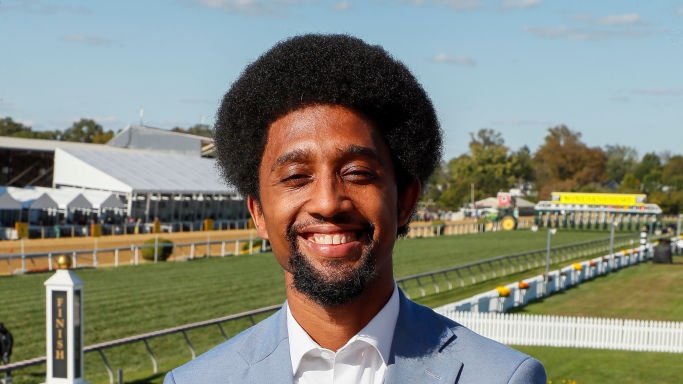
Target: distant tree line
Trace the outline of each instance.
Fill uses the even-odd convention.
[[[84,118],[77,121],[63,131],[58,130],[50,131],[34,131],[31,127],[15,121],[10,117],[0,118],[0,136],[23,138],[52,140],[76,142],[103,144],[107,143],[116,134],[111,130],[105,131],[102,126],[93,120]],[[197,136],[212,137],[212,131],[209,125],[203,124],[197,124],[186,129],[181,127],[174,127],[171,131],[192,134]]]
[[[210,126],[205,124],[197,124],[193,126],[186,129],[181,127],[175,127],[170,130],[174,132],[184,133],[211,138],[213,137],[213,132]]]
[[[679,213],[683,208],[683,155],[646,153],[641,159],[634,148],[618,145],[609,145],[604,148],[590,147],[581,141],[581,133],[570,130],[565,124],[550,128],[542,144],[534,154],[525,145],[515,152],[506,147],[501,134],[491,129],[481,129],[476,134],[470,133],[469,152],[445,162],[431,177],[424,189],[422,204],[440,209],[456,210],[472,201],[495,195],[499,192],[516,188],[526,193],[530,200],[548,200],[552,191],[571,192],[597,192],[642,193],[647,194],[648,202],[659,204],[666,213]]]
[[[50,131],[35,131],[30,127],[18,122],[13,121],[10,117],[0,118],[0,136],[23,138],[52,140],[103,144],[109,141],[115,135],[112,130],[105,131],[102,126],[91,119],[82,119],[73,123],[71,127],[67,128],[63,131],[58,130]]]

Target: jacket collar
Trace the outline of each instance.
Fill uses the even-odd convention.
[[[406,298],[404,294],[400,291],[400,310],[392,345],[391,359],[388,366],[385,382],[390,383],[398,382],[445,383],[456,383],[464,363],[457,359],[453,345],[457,337],[446,320],[440,316],[436,315],[429,309],[413,302]]]
[[[432,310],[410,301],[399,289],[400,307],[385,379],[386,383],[406,382],[437,383],[456,383],[463,365],[457,358],[453,346],[456,336],[446,319],[434,314]],[[273,375],[273,372],[291,372],[291,361],[286,320],[286,306],[284,305],[278,312],[254,326],[249,335],[244,339],[240,353],[249,365],[250,379],[255,383],[264,383],[275,384],[292,382],[292,375]]]

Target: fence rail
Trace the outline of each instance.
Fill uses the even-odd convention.
[[[544,315],[533,315],[487,312],[452,312],[449,317],[476,332],[505,344],[560,347],[584,348],[656,352],[683,353],[683,322],[671,322],[602,318],[590,318]]]
[[[229,339],[221,324],[228,322],[248,318],[252,325],[256,323],[255,316],[271,313],[278,310],[281,306],[281,304],[271,306],[214,319],[184,325],[151,332],[88,346],[84,347],[84,353],[98,352],[109,375],[110,383],[114,384],[114,371],[110,365],[105,353],[106,349],[122,345],[141,342],[144,343],[152,364],[152,369],[154,373],[158,373],[158,362],[155,354],[148,342],[151,339],[163,336],[180,333],[184,336],[187,346],[194,359],[196,356],[193,346],[186,332],[192,329],[201,328],[216,325],[225,340]],[[34,358],[5,365],[0,365],[0,373],[3,373],[46,363],[46,356]]]
[[[420,297],[474,284],[494,278],[506,276],[513,273],[517,273],[544,266],[547,253],[547,248],[532,251],[501,256],[455,267],[405,277],[397,279],[397,283],[408,297]],[[551,263],[559,263],[596,254],[609,252],[611,239],[607,238],[555,247],[551,248]],[[613,248],[632,247],[636,239],[635,234],[615,236]]]
[[[132,244],[128,246],[108,248],[98,248],[78,250],[67,250],[47,252],[0,254],[0,262],[4,264],[1,270],[10,274],[20,273],[50,271],[54,269],[57,257],[65,254],[71,256],[72,268],[87,267],[112,266],[117,267],[124,264],[137,265],[143,262],[142,253],[143,249],[156,249],[154,254],[159,254],[163,244],[153,244]],[[169,261],[177,261],[209,256],[218,256],[222,257],[241,254],[252,254],[256,252],[269,250],[269,243],[258,238],[248,238],[229,240],[211,240],[207,238],[207,240],[173,244],[173,258]],[[156,235],[160,238],[164,235]]]
[[[434,237],[447,235],[470,234],[489,231],[497,231],[502,230],[501,222],[478,222],[474,220],[468,222],[448,223],[423,225],[425,224],[411,224],[407,236],[408,238],[423,237]],[[533,226],[534,222],[533,218],[520,218],[517,223],[517,229],[529,229]]]

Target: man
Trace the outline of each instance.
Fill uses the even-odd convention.
[[[441,134],[436,115],[428,96],[404,65],[390,57],[383,49],[345,35],[303,35],[280,43],[251,64],[225,95],[215,125],[215,140],[223,175],[245,196],[259,235],[270,242],[274,255],[284,270],[287,301],[276,314],[167,375],[166,383],[545,383],[545,372],[538,361],[479,335],[407,299],[397,287],[393,279],[392,250],[396,237],[405,234],[423,184],[441,158]]]

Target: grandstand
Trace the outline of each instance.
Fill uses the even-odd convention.
[[[38,232],[36,227],[50,227],[40,229],[41,236],[52,236],[60,232],[56,225],[76,225],[86,227],[91,223],[103,224],[110,233],[125,232],[133,227],[150,228],[152,222],[159,221],[166,231],[200,229],[208,218],[219,228],[244,225],[248,217],[246,205],[235,189],[224,184],[213,159],[212,142],[207,138],[142,126],[130,126],[123,130],[105,145],[4,137],[0,139],[0,238],[17,238],[16,222],[26,222],[34,234]],[[88,232],[87,227],[75,232]]]

